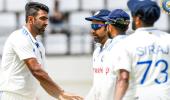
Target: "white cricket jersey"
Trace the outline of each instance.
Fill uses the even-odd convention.
[[[1,72],[2,72],[0,76],[0,91],[3,91],[15,93],[25,96],[29,98],[35,98],[37,88],[39,83],[34,77],[26,65],[24,61],[24,59],[32,58],[36,58],[38,62],[42,65],[42,68],[44,66],[45,54],[45,50],[41,42],[36,40],[35,40],[31,34],[25,26],[19,30],[15,31],[8,37],[8,38],[5,44],[3,51],[1,67]]]
[[[130,79],[131,80],[135,83],[133,87],[136,89],[136,96],[137,100],[170,100],[170,34],[163,32],[152,27],[147,27],[149,28],[141,28],[137,29],[134,33],[125,39],[120,43],[121,47],[119,51],[119,57],[117,65],[116,65],[114,70],[117,71],[121,69],[125,69],[125,70],[129,71],[131,76]]]
[[[114,45],[125,37],[124,35],[120,35],[112,39],[108,39],[102,48],[100,47],[102,46],[98,46],[95,50],[93,54],[93,85],[91,89],[86,98],[86,100],[113,100],[114,89],[115,87],[116,78],[116,74],[113,73],[113,69],[112,62],[111,63],[109,59],[113,59],[111,58],[107,58],[110,57],[110,53],[111,51],[114,47]],[[114,56],[115,55],[111,56],[114,57]]]

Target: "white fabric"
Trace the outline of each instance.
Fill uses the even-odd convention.
[[[0,84],[0,91],[7,91],[18,94],[26,96],[30,98],[34,98],[36,94],[37,87],[39,83],[38,82],[31,73],[28,68],[24,62],[24,59],[32,58],[36,58],[40,64],[44,65],[45,53],[44,46],[43,48],[42,44],[37,41],[33,38],[31,34],[27,29],[28,28],[24,27],[22,29],[15,31],[9,36],[5,44],[3,51],[1,67]],[[39,47],[36,46],[35,43],[39,43]]]
[[[9,92],[2,92],[2,94],[0,96],[0,100],[36,100],[36,98],[30,98],[17,94]]]
[[[110,54],[112,50],[113,48],[114,50],[114,45],[125,37],[124,35],[119,35],[121,36],[118,36],[113,39],[108,39],[102,48],[100,47],[102,46],[98,46],[95,50],[93,54],[93,85],[90,91],[86,97],[86,100],[113,100],[114,89],[115,87],[116,78],[116,74],[114,73],[113,72],[113,68],[112,64],[113,62],[109,59],[113,59],[108,57],[111,57]],[[114,58],[114,54],[112,57]]]
[[[110,53],[109,51],[108,56],[106,60],[106,65],[111,67],[112,68],[111,73],[113,75],[117,77],[117,73],[115,73],[114,69],[116,66],[114,65],[117,65],[120,53],[119,52],[121,46],[121,42],[120,39],[123,40],[124,40],[125,37],[120,37],[117,39],[116,37],[117,41],[117,42],[113,44],[110,45],[114,45],[112,49],[111,47]],[[134,93],[135,95],[135,89],[133,88],[134,82],[131,81],[128,88],[126,93],[124,97],[123,96],[123,100],[134,100],[135,98]]]
[[[1,100],[2,96],[2,93],[4,92],[0,91],[0,100]]]
[[[165,32],[150,27],[146,28],[141,28],[137,29],[134,33],[125,39],[120,44],[121,46],[118,53],[119,53],[118,62],[114,69],[117,73],[120,69],[124,69],[130,72],[130,80],[134,82],[133,88],[137,89],[136,90],[136,97],[140,100],[170,100],[170,73],[169,69],[170,59],[170,35]],[[159,99],[162,98],[164,99]]]

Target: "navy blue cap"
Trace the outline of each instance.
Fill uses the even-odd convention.
[[[94,15],[90,17],[86,17],[85,19],[89,21],[96,20],[100,21],[104,21],[105,22],[106,21],[106,17],[109,15],[110,11],[106,9],[102,9],[98,11],[94,14]]]
[[[132,14],[132,16],[136,16],[136,14],[140,14],[142,20],[146,22],[148,21],[155,22],[160,16],[160,8],[155,1],[149,0],[129,0],[127,4],[129,9],[130,9],[130,10]]]
[[[158,12],[155,12],[159,14],[160,13],[160,9],[156,2],[155,2],[151,0],[129,0],[127,4],[128,6],[128,7],[132,13],[133,14],[135,14],[138,10],[143,9],[146,13],[148,10],[148,8],[153,8],[158,9],[156,11]]]
[[[112,22],[114,24],[113,22],[121,22],[118,24],[129,24],[130,20],[130,16],[124,11],[121,9],[116,9],[114,10],[110,13],[106,19],[107,19],[107,22]]]

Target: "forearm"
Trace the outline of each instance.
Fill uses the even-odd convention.
[[[26,59],[24,60],[26,64],[30,71],[37,80],[39,81],[41,85],[46,91],[48,93],[52,96],[59,99],[70,100],[74,99],[78,100],[82,100],[83,99],[79,96],[69,93],[65,92],[53,81],[45,70],[43,70],[41,64],[39,64],[37,60],[35,59],[37,58],[28,58],[30,59]]]
[[[37,78],[35,79],[39,80],[40,84],[44,89],[44,90],[52,96],[56,98],[60,97],[58,96],[63,94],[62,93],[65,91],[59,87],[49,76],[45,71],[41,70],[39,71],[33,72],[33,75]]]
[[[121,69],[120,68],[119,73],[116,85],[115,98],[114,100],[122,100],[123,96],[124,96],[129,85],[129,72],[123,69]]]
[[[122,100],[122,99],[125,94],[129,84],[127,80],[117,80],[116,88],[115,95],[115,99],[113,100]]]
[[[43,70],[41,66],[36,59],[37,58],[28,58],[30,59],[26,59],[24,60],[27,66],[34,77],[39,81],[41,85],[45,90],[48,93],[55,98],[59,99],[60,100],[83,100],[83,98],[81,97],[70,93],[64,92],[65,91],[61,89],[50,77],[47,72]]]

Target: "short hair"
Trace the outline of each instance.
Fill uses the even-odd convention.
[[[115,20],[113,20],[110,22],[112,26],[113,26],[118,30],[122,32],[126,32],[126,31],[128,28],[130,21],[127,19],[123,18],[119,18]]]
[[[137,10],[136,13],[132,14],[132,16],[137,16],[141,19],[144,24],[148,25],[152,25],[159,19],[160,15],[160,8],[157,6],[151,7],[147,6],[149,7],[145,7],[144,9],[142,8]]]
[[[38,11],[41,10],[43,10],[47,12],[48,14],[49,12],[49,8],[45,5],[41,3],[37,2],[28,2],[25,6],[26,16],[25,20],[27,24],[28,18],[28,16],[36,16]]]
[[[125,33],[127,30],[129,25],[116,24],[112,24],[116,29],[124,33],[121,34],[125,34]]]

